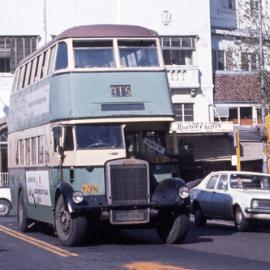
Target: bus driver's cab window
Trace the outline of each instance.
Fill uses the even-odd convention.
[[[57,152],[57,147],[59,146],[63,146],[61,145],[62,139],[62,127],[58,126],[54,127],[53,126],[52,132],[53,130],[53,144],[54,152]]]
[[[144,158],[149,161],[152,161],[153,157],[160,155],[164,155],[165,153],[165,146],[166,142],[165,137],[165,133],[161,131],[143,131],[139,132],[127,132],[125,135],[127,154],[128,157],[132,157],[131,156],[139,158]]]
[[[73,130],[72,126],[66,126],[64,129],[64,150],[67,151],[73,151],[74,149],[74,143],[73,134]]]

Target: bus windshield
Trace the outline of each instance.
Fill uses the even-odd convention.
[[[107,67],[115,67],[115,63],[113,53],[113,47],[112,42],[111,40],[99,41],[91,41],[87,40],[87,41],[83,40],[85,41],[74,41],[73,44],[75,63],[75,67],[78,68],[84,68]]]
[[[120,57],[120,62],[122,67],[155,67],[159,66],[156,44],[157,43],[153,40],[120,40],[118,42]]]
[[[78,150],[96,149],[119,148],[123,148],[124,146],[122,134],[122,130],[120,125],[94,125],[87,124],[83,125],[79,125],[75,126],[75,130],[77,145]]]

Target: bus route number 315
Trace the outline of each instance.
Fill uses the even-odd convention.
[[[130,85],[111,85],[111,89],[112,97],[130,97],[132,96],[131,87]]]

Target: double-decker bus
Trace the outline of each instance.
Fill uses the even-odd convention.
[[[65,31],[21,62],[16,69],[14,83],[10,101],[8,142],[9,146],[9,174],[13,204],[17,215],[18,225],[21,231],[27,231],[31,222],[35,221],[48,223],[53,225],[59,238],[64,245],[74,245],[83,238],[88,228],[106,228],[106,226],[155,228],[163,241],[169,243],[176,243],[184,239],[189,227],[189,193],[182,179],[172,178],[166,150],[168,146],[167,134],[173,118],[169,89],[158,36],[156,32],[139,26],[117,25],[89,25],[75,27]]]

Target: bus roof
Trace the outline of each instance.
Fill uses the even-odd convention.
[[[18,65],[19,66],[26,62],[34,56],[38,54],[54,43],[60,40],[68,38],[115,38],[113,37],[120,38],[136,38],[140,37],[145,38],[158,37],[158,33],[150,29],[139,26],[131,25],[109,24],[98,24],[96,25],[85,25],[77,26],[68,29],[62,32],[49,42],[36,51],[30,55],[24,58]]]
[[[78,26],[68,29],[60,34],[60,35],[56,37],[58,40],[66,38],[95,38],[118,37],[158,37],[157,33],[154,31],[140,26],[128,25],[98,24],[100,25],[86,25]]]

